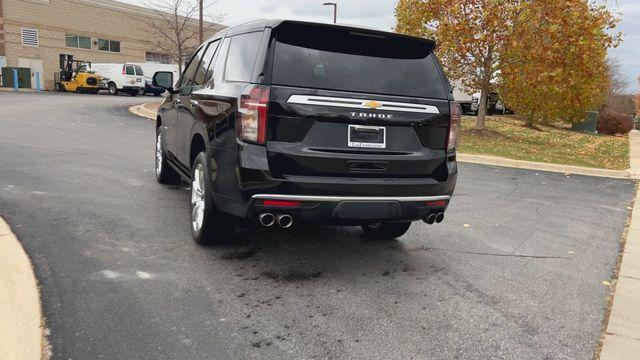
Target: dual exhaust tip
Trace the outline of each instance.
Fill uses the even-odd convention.
[[[427,216],[423,217],[423,221],[428,224],[430,225],[436,223],[441,223],[444,219],[444,213],[442,212],[438,212],[440,213],[434,213],[430,214]]]
[[[270,227],[276,224],[282,228],[290,228],[293,224],[293,219],[291,215],[285,214],[275,214],[266,212],[259,214],[258,219],[260,224],[265,227]],[[422,218],[423,221],[428,224],[441,223],[444,219],[444,212],[430,214]]]
[[[285,214],[276,214],[265,212],[266,213],[261,213],[258,217],[260,224],[265,227],[270,227],[276,224],[282,228],[290,228],[293,224],[293,219],[291,215]]]

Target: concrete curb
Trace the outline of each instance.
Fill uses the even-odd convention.
[[[46,341],[44,325],[37,282],[28,256],[6,222],[0,216],[0,320],[0,359],[25,360],[47,359],[50,352]]]
[[[636,195],[626,239],[623,250],[621,263],[614,291],[610,314],[604,337],[602,350],[600,356],[600,360],[617,360],[637,358],[640,353],[640,189]],[[630,172],[633,178],[639,173],[640,167],[640,132],[634,131],[629,134],[631,167]]]
[[[630,172],[621,170],[613,170],[575,166],[536,162],[481,155],[466,154],[457,153],[457,160],[461,162],[515,168],[574,174],[580,175],[626,179],[630,178]]]
[[[629,143],[630,151],[629,155],[630,159],[630,168],[628,171],[633,179],[640,179],[640,132],[636,130],[632,130],[629,134]]]
[[[154,111],[148,109],[145,105],[148,105],[146,104],[141,104],[139,105],[135,105],[130,107],[128,110],[135,115],[151,120],[156,120],[157,113]]]

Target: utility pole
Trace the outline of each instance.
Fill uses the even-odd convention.
[[[335,24],[337,21],[337,8],[338,4],[335,2],[326,2],[322,4],[324,5],[333,6],[334,9],[333,14],[333,23]]]
[[[203,0],[199,0],[199,44],[202,44],[204,39],[203,38]]]

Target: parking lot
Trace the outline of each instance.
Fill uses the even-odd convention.
[[[154,178],[154,123],[128,113],[128,107],[154,98],[60,94],[0,94],[0,213],[11,225],[31,257],[41,288],[43,307],[55,359],[251,359],[351,358],[372,359],[485,358],[516,359],[592,359],[600,337],[609,288],[602,283],[612,276],[634,188],[632,181],[466,164],[461,164],[458,185],[444,223],[435,226],[415,222],[408,234],[393,243],[364,241],[358,228],[328,228],[311,226],[289,230],[243,233],[234,245],[199,247],[192,242],[188,226],[188,190],[184,187],[174,189],[158,185]]]

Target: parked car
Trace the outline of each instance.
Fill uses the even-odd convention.
[[[154,83],[167,89],[169,94],[158,109],[156,134],[156,177],[161,184],[175,184],[184,179],[191,183],[190,229],[195,241],[202,244],[227,239],[238,223],[285,228],[304,222],[337,225],[359,225],[370,238],[391,239],[404,235],[413,221],[422,219],[429,224],[442,222],[455,186],[457,175],[456,152],[461,110],[449,91],[444,74],[434,56],[434,41],[394,33],[355,27],[283,20],[253,22],[224,30],[208,40],[198,48],[174,88],[172,72],[154,73]]]
[[[144,73],[147,78],[151,78],[154,73],[161,71],[171,71],[174,75],[174,80],[178,80],[180,73],[179,68],[177,64],[169,64],[147,63],[133,63],[141,67]]]
[[[161,87],[155,86],[151,78],[145,78],[145,88],[140,91],[139,95],[151,94],[155,96],[159,96],[166,92],[165,88]]]
[[[144,73],[140,65],[125,63],[91,63],[91,69],[102,77],[108,91],[112,95],[116,95],[120,92],[125,92],[133,96],[136,96],[143,92],[145,87],[144,78]]]
[[[147,63],[133,63],[133,64],[141,67],[143,72],[145,75],[144,79],[145,85],[144,89],[139,90],[139,95],[151,94],[155,96],[159,96],[166,92],[164,88],[154,86],[152,80],[151,76],[156,72],[163,71],[171,71],[174,75],[174,79],[178,80],[179,74],[179,69],[177,64],[169,64]]]

